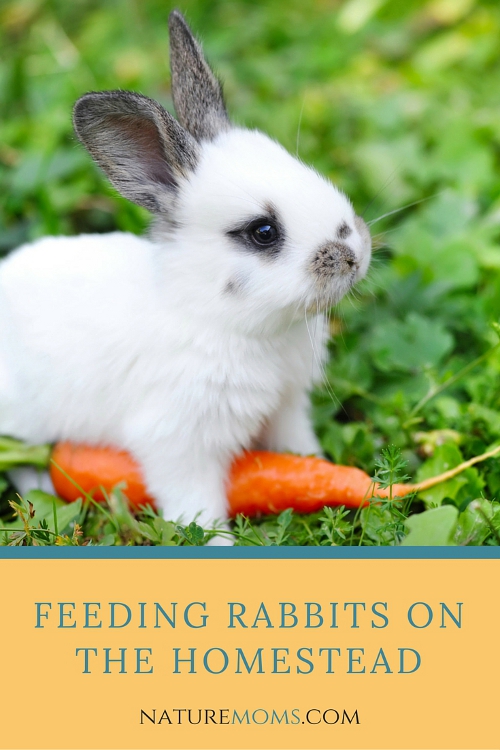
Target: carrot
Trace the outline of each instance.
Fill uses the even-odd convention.
[[[500,453],[500,445],[493,449],[462,463],[448,471],[418,483],[393,484],[391,488],[380,488],[363,470],[353,467],[333,464],[325,459],[273,453],[262,451],[248,452],[237,458],[232,465],[228,486],[228,497],[231,514],[242,513],[249,516],[268,512],[277,513],[290,507],[299,512],[312,512],[326,505],[331,506],[343,505],[349,508],[357,508],[368,503],[370,498],[404,497],[412,493],[426,490],[452,478],[461,472],[477,463]]]
[[[394,484],[390,490],[379,488],[365,472],[357,468],[337,465],[323,459],[260,451],[249,451],[236,458],[230,470],[227,488],[230,515],[241,513],[250,516],[260,513],[277,513],[290,507],[299,512],[312,512],[326,505],[332,506],[343,505],[349,508],[357,508],[368,503],[369,498],[403,497],[413,492],[423,491],[449,479],[477,463],[500,453],[500,446],[462,463],[448,471],[419,483],[409,484]],[[140,469],[128,453],[107,448],[96,448],[68,443],[58,443],[52,455],[51,476],[56,492],[64,499],[71,501],[81,496],[81,489],[90,494],[98,501],[104,498],[101,486],[108,492],[122,480],[127,484],[126,494],[133,508],[148,503],[154,506],[154,500],[148,496]]]
[[[278,513],[290,507],[299,512],[312,512],[321,508],[325,505],[344,505],[348,507],[358,507],[367,498],[371,496],[370,487],[374,486],[369,476],[359,468],[332,464],[326,460],[314,457],[303,457],[290,454],[280,454],[260,451],[246,453],[236,459],[231,468],[228,485],[228,500],[232,514],[242,513],[249,516],[259,513]]]
[[[64,500],[73,501],[82,496],[82,490],[98,501],[106,499],[101,488],[108,492],[121,481],[126,483],[126,494],[132,507],[138,507],[149,503],[154,506],[154,500],[148,496],[140,468],[128,452],[107,448],[96,448],[81,444],[75,444],[68,442],[59,442],[55,447],[52,453],[50,472],[52,482],[57,493]]]

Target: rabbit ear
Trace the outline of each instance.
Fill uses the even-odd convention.
[[[199,152],[199,144],[158,103],[144,96],[129,92],[109,91],[96,93],[89,93],[80,98],[74,107],[73,122],[77,136],[109,178],[113,185],[123,196],[153,212],[162,212],[171,210],[179,182],[195,169]]]
[[[179,122],[199,141],[213,139],[221,132],[229,129],[230,124],[224,102],[221,84],[213,73],[205,59],[201,47],[194,37],[182,14],[174,9],[169,15],[170,44],[171,82],[173,100]]]

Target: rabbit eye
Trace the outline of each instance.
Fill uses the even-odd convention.
[[[249,233],[252,240],[256,245],[267,246],[274,244],[278,238],[278,231],[276,226],[272,223],[260,223],[252,225],[249,229]]]
[[[249,251],[256,253],[262,258],[274,258],[278,256],[284,243],[286,235],[283,226],[280,221],[273,206],[269,205],[264,207],[265,211],[261,216],[254,217],[232,228],[226,230],[226,234],[231,238],[236,245]]]

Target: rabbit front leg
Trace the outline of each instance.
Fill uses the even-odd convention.
[[[215,523],[224,531],[228,530],[227,524],[222,523],[228,516],[228,511],[225,484],[229,462],[219,457],[215,457],[201,451],[192,449],[183,456],[179,451],[175,451],[166,443],[161,442],[153,446],[149,445],[147,453],[140,448],[133,452],[142,467],[148,491],[156,500],[166,520],[178,520],[183,523],[187,524],[194,520],[203,528],[211,528]],[[220,545],[232,544],[232,538],[227,534],[214,537],[213,544]]]
[[[322,449],[312,427],[310,416],[310,403],[308,395],[305,391],[297,386],[290,386],[281,400],[278,410],[271,416],[261,437],[262,444],[265,449],[280,452],[290,452],[305,455],[322,455]]]

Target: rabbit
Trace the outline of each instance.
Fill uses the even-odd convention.
[[[324,312],[342,298],[367,272],[372,246],[368,228],[341,191],[263,133],[231,125],[219,82],[180,11],[169,15],[172,94],[177,120],[158,103],[142,95],[125,91],[88,92],[75,103],[73,119],[76,135],[120,194],[152,212],[154,219],[148,238],[122,233],[45,238],[20,248],[0,263],[0,432],[34,443],[67,440],[96,445],[112,445],[129,451],[142,467],[149,494],[154,497],[165,515],[208,524],[228,516],[225,481],[233,456],[255,445],[270,450],[309,454],[322,453],[310,421],[308,394],[324,363],[327,334]]]

